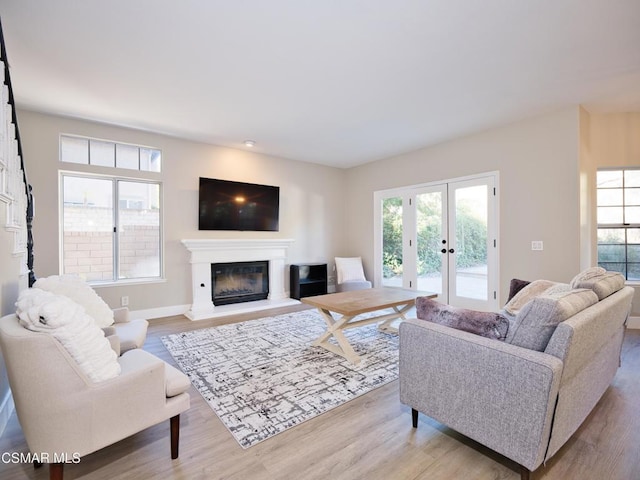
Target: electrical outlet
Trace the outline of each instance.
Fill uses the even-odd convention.
[[[531,244],[531,250],[536,251],[542,251],[543,249],[543,241],[532,241]]]
[[[128,306],[129,304],[129,297],[127,296],[122,296],[121,299],[121,306]]]

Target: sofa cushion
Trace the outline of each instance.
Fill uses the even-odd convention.
[[[113,311],[97,294],[94,289],[81,279],[78,275],[56,275],[40,278],[35,283],[33,287],[60,295],[64,295],[83,307],[85,311],[96,323],[100,328],[109,326],[114,323]]]
[[[542,280],[536,280],[526,285],[504,306],[504,310],[511,315],[516,315],[529,301],[545,292],[549,288],[556,284],[556,282],[540,279]]]
[[[605,298],[623,288],[625,284],[625,279],[623,275],[618,272],[607,271],[599,267],[594,267],[578,274],[572,280],[570,284],[572,288],[585,288],[593,290],[601,301]]]
[[[523,307],[516,316],[514,322],[510,327],[506,341],[512,344],[533,350],[544,351],[558,324],[594,304],[598,302],[598,296],[590,289],[572,289],[549,294],[545,293],[534,298]]]
[[[372,286],[371,282],[366,280],[362,281],[351,280],[341,283],[336,284],[336,292],[342,292],[359,290],[370,289]]]
[[[105,337],[103,332],[86,313],[84,309],[66,296],[56,294],[36,288],[22,290],[16,303],[16,313],[22,326],[26,329],[51,335],[61,344],[75,361],[82,372],[93,382],[100,382],[118,376],[121,370],[117,358],[117,354],[114,350],[110,341]]]
[[[427,297],[417,297],[416,302],[417,318],[489,338],[500,340],[505,340],[509,326],[508,320],[503,316],[497,313],[489,312],[483,312],[465,309],[439,303]]]

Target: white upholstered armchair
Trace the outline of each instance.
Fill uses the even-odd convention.
[[[50,460],[50,479],[61,479],[64,470],[60,458],[72,459],[82,457],[170,418],[171,458],[178,458],[180,414],[189,408],[190,402],[188,393],[189,381],[185,375],[148,352],[138,349],[130,350],[118,358],[120,373],[115,377],[99,382],[92,382],[60,342],[51,335],[26,329],[20,324],[17,315],[9,315],[0,319],[0,348],[4,357],[18,418],[31,453]]]
[[[372,284],[365,277],[361,257],[335,257],[335,263],[337,274],[336,292],[341,292],[366,289],[371,288]]]

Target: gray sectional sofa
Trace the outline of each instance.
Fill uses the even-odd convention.
[[[619,366],[622,342],[634,290],[624,286],[624,281],[607,272],[600,278],[590,274],[570,286],[586,288],[556,288],[546,296],[543,291],[524,304],[510,320],[509,332],[504,340],[489,338],[421,319],[407,320],[400,325],[400,401],[412,408],[413,426],[417,427],[419,411],[520,464],[522,479],[529,479],[531,473],[560,449],[584,421],[610,385]]]

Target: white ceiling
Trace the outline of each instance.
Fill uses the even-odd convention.
[[[112,123],[240,149],[244,139],[256,140],[255,151],[286,158],[343,167],[358,165],[579,103],[592,112],[640,112],[640,0],[179,0],[0,0],[0,10],[17,104],[23,108]]]

